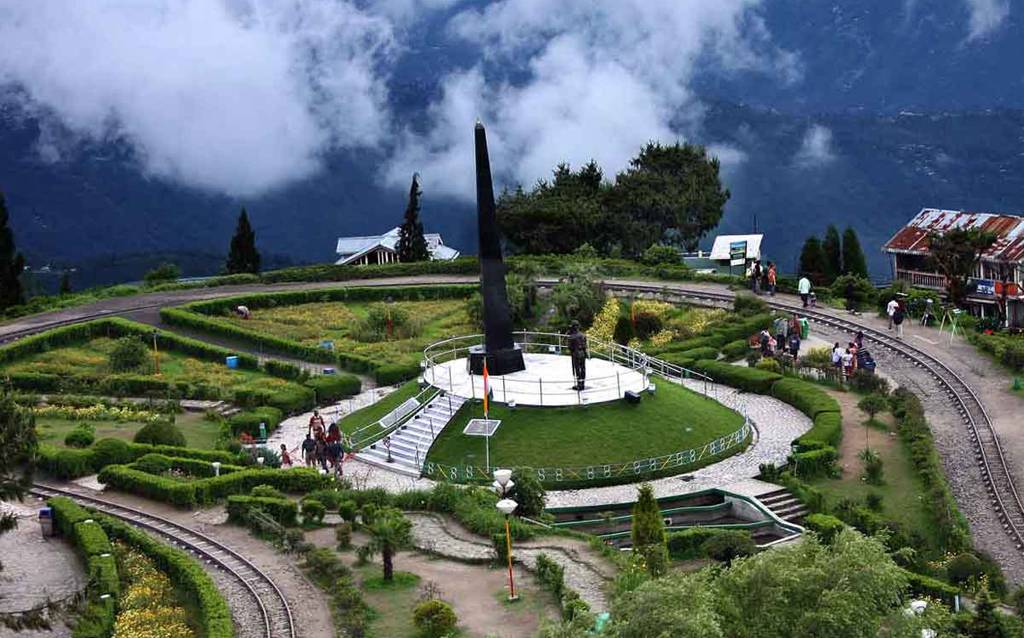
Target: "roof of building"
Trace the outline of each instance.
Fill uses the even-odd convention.
[[[400,228],[396,227],[381,235],[349,237],[342,237],[337,240],[336,252],[339,256],[338,264],[349,263],[378,248],[392,252],[396,252],[399,239]],[[425,233],[424,237],[432,259],[437,260],[452,260],[461,255],[459,251],[444,245],[439,233]]]
[[[756,259],[760,258],[760,248],[763,237],[763,234],[750,234],[748,235],[720,235],[715,238],[713,246],[710,253],[709,258],[713,260],[726,260],[730,259],[730,243],[746,241],[746,259]]]
[[[993,245],[983,253],[982,258],[990,261],[1019,262],[1024,260],[1024,217],[1014,215],[990,213],[981,213],[924,208],[889,240],[883,246],[883,250],[888,252],[910,254],[928,254],[928,235],[932,232],[942,234],[954,228],[970,229],[974,228],[994,233],[997,237]]]

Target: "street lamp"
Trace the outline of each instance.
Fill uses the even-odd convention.
[[[501,498],[496,505],[497,509],[505,516],[505,526],[509,581],[509,601],[514,601],[518,598],[515,592],[513,573],[511,541],[509,518],[518,505],[514,500],[508,498],[508,494],[515,485],[511,478],[512,471],[507,469],[497,469],[493,474],[495,480],[493,484],[495,490]]]

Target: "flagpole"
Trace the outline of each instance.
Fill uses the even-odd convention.
[[[485,356],[483,368],[483,382],[484,386],[483,391],[483,399],[484,417],[485,421],[489,421],[489,378],[486,358]],[[489,451],[489,441],[490,435],[485,432],[485,464],[488,477],[490,474]],[[489,428],[489,423],[484,426]]]

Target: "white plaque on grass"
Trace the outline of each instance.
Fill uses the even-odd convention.
[[[464,434],[472,436],[476,436],[491,437],[501,424],[501,420],[493,419],[479,419],[475,418],[469,420],[464,430]]]

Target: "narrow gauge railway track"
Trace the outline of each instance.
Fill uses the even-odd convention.
[[[975,448],[975,459],[985,481],[987,490],[1005,531],[1012,539],[1018,551],[1024,552],[1024,506],[993,424],[981,400],[968,383],[941,360],[883,331],[868,327],[842,317],[836,317],[823,312],[770,298],[765,298],[766,304],[775,309],[796,313],[814,322],[853,334],[860,330],[868,338],[925,370],[944,388],[947,396],[969,429]],[[606,289],[628,293],[649,293],[665,295],[684,301],[709,302],[731,304],[735,295],[666,285],[653,285],[618,283],[606,283]]]
[[[61,496],[69,498],[85,506],[121,520],[155,535],[170,544],[181,547],[194,554],[202,561],[213,564],[228,576],[238,590],[238,596],[229,596],[229,603],[236,626],[244,630],[239,636],[264,636],[268,638],[295,638],[295,629],[292,614],[286,598],[270,577],[241,555],[206,535],[156,515],[98,498],[35,482],[29,493],[42,498]]]

